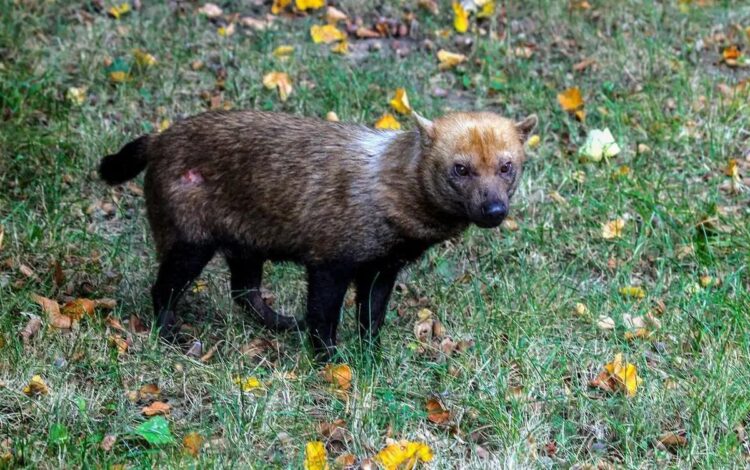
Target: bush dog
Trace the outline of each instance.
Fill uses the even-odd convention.
[[[266,260],[293,261],[306,266],[308,286],[306,323],[317,358],[328,361],[335,352],[336,334],[342,303],[349,284],[355,283],[360,334],[367,340],[376,337],[386,314],[388,303],[398,272],[431,246],[461,233],[471,223],[487,228],[498,226],[505,219],[525,161],[524,142],[538,121],[534,114],[517,123],[489,112],[455,112],[431,121],[415,113],[415,131],[382,131],[360,126],[265,111],[207,112],[178,122],[160,134],[141,136],[101,161],[99,174],[110,185],[124,183],[146,169],[144,188],[148,215],[161,265],[151,294],[160,335],[171,339],[179,324],[173,306],[218,250],[224,256],[231,272],[231,288],[236,301],[261,318],[265,325],[276,329],[301,328],[293,317],[276,314],[260,297],[262,267]]]

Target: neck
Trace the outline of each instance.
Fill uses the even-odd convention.
[[[378,184],[377,182],[378,198],[389,221],[395,225],[403,237],[414,239],[437,242],[454,236],[466,228],[467,224],[449,214],[434,202],[435,198],[431,197],[431,190],[425,184],[421,140],[418,131],[396,132],[379,155]]]

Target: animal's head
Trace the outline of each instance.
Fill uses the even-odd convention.
[[[422,157],[420,163],[421,180],[433,203],[451,215],[487,228],[499,225],[508,214],[510,201],[517,187],[525,161],[524,142],[538,122],[536,115],[531,115],[518,123],[489,112],[451,113],[432,121],[415,114],[422,142]]]

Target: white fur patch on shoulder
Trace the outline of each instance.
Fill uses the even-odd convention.
[[[389,146],[397,136],[399,132],[385,131],[379,131],[367,130],[358,136],[356,141],[368,156],[378,158],[383,155]]]

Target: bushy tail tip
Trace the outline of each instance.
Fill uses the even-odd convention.
[[[125,145],[118,153],[106,156],[101,161],[99,167],[99,172],[100,178],[110,185],[117,185],[134,178],[147,167],[147,150],[148,136],[142,136]]]

